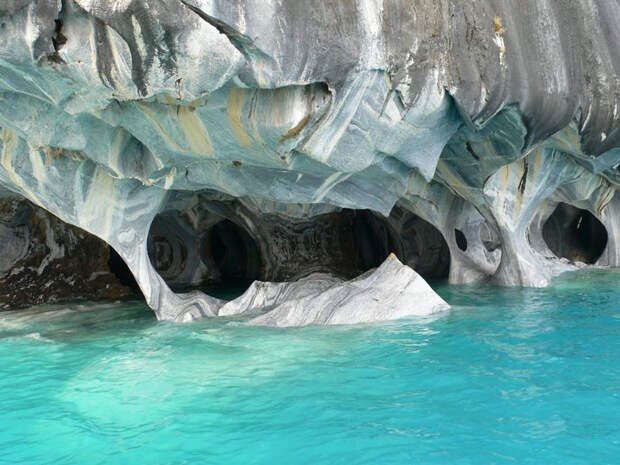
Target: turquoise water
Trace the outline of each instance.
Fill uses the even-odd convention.
[[[220,320],[181,325],[157,323],[143,304],[134,302],[52,305],[0,314],[0,463],[32,464],[438,464],[620,464],[620,272],[592,271],[565,276],[549,289],[510,289],[485,286],[438,286],[438,290],[455,308],[436,318],[351,327],[281,329],[246,327],[241,320]]]

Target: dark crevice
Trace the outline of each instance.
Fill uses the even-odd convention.
[[[111,273],[115,275],[121,284],[129,288],[137,294],[141,291],[132,273],[124,261],[114,249],[110,247],[108,265]]]
[[[483,245],[488,252],[492,252],[500,248],[501,246],[500,242],[498,241],[484,240],[482,241]]]
[[[245,230],[229,220],[225,220],[216,224],[208,231],[207,238],[203,246],[203,256],[208,262],[209,254],[219,274],[219,282],[245,282],[249,283],[258,278],[261,266],[259,250],[255,242]]]
[[[400,248],[397,245],[397,239],[392,231],[386,221],[380,218],[369,210],[359,210],[355,212],[353,224],[353,238],[355,242],[355,251],[361,272],[380,266],[390,253],[398,253]]]
[[[457,229],[454,230],[455,233],[455,237],[456,243],[459,249],[463,251],[467,250],[468,243],[465,235],[461,230]]]
[[[594,264],[600,257],[606,248],[608,237],[605,227],[593,214],[586,210],[582,210],[561,202],[543,226],[543,238],[547,245],[556,256],[568,259],[572,262],[582,262],[588,264]]]
[[[475,160],[479,161],[480,160],[473,149],[470,142],[469,141],[465,143],[467,151],[472,155],[472,156]]]
[[[55,51],[59,51],[67,42],[67,39],[62,32],[63,22],[59,19],[55,19],[55,25],[54,34],[52,38],[52,41]]]
[[[440,231],[430,223],[411,213],[407,213],[408,219],[404,225],[400,235],[400,239],[403,245],[404,254],[402,257],[397,253],[398,258],[404,263],[412,268],[426,280],[440,280],[447,279],[449,275],[451,255],[448,245],[444,237]]]
[[[52,36],[52,44],[55,51],[51,54],[47,55],[47,60],[52,63],[61,64],[65,64],[65,62],[60,56],[59,52],[64,46],[67,42],[67,37],[62,33],[63,21],[59,18],[54,20],[55,23],[54,32]]]
[[[523,194],[525,190],[526,182],[527,177],[529,169],[529,163],[527,158],[526,157],[523,161],[523,174],[518,185],[518,189],[521,194]]]

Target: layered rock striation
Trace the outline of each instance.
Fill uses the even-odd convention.
[[[312,275],[292,283],[275,283],[255,281],[242,296],[219,307],[218,316],[228,316],[248,313],[257,310],[263,313],[248,320],[250,325],[284,327],[314,324],[327,325],[366,323],[412,317],[429,316],[449,309],[449,305],[411,268],[402,264],[394,254],[390,254],[381,266],[354,279],[345,282],[332,276]]]
[[[491,281],[505,285],[545,286],[558,273],[584,266],[620,266],[620,4],[603,0],[532,0],[516,3],[496,0],[286,1],[6,0],[0,9],[0,186],[102,239],[114,248],[130,268],[150,307],[163,319],[186,320],[194,315],[215,316],[223,303],[203,293],[171,291],[223,279],[295,280],[314,272],[327,272],[349,279],[381,264],[390,251],[425,277],[448,277],[451,283]]]

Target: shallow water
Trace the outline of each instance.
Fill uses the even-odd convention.
[[[402,464],[415,463],[467,464],[518,463],[565,464],[620,463],[620,273],[616,271],[591,271],[566,275],[548,289],[513,289],[485,286],[440,286],[436,288],[454,309],[435,318],[350,327],[280,329],[248,327],[239,319],[216,320],[190,324],[158,323],[142,303],[135,302],[50,305],[0,314],[0,463],[65,464]]]

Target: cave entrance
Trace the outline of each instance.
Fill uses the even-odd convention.
[[[254,280],[273,281],[290,281],[299,279],[314,273],[328,273],[344,279],[351,279],[371,269],[379,267],[390,253],[394,253],[402,262],[412,267],[425,279],[439,279],[448,277],[450,262],[450,252],[442,234],[430,224],[408,211],[397,207],[388,218],[369,210],[342,209],[304,218],[265,213],[252,219],[253,229],[236,217],[220,215],[227,212],[223,209],[204,213],[198,221],[190,222],[187,216],[180,212],[168,211],[155,217],[149,233],[148,250],[152,265],[176,293],[198,288],[217,297],[226,298],[241,294]]]
[[[401,210],[398,216],[402,218],[400,222],[400,235],[403,245],[403,257],[397,254],[401,261],[411,267],[426,280],[446,280],[449,276],[451,256],[449,247],[442,233],[430,223],[410,212]],[[466,248],[466,238],[465,242],[460,244]]]
[[[236,297],[244,292],[252,281],[261,278],[262,260],[257,243],[245,228],[232,221],[208,212],[202,214],[199,222],[192,223],[184,213],[170,210],[157,215],[152,223],[147,242],[149,258],[154,268],[174,292],[186,292],[198,289],[218,298],[229,299]]]
[[[608,236],[604,225],[590,212],[561,202],[543,225],[543,239],[552,252],[559,257],[565,258],[573,262],[582,262],[588,264],[594,264],[601,256],[607,245]]]
[[[412,268],[426,280],[439,280],[448,278],[450,267],[450,253],[449,248],[441,232],[432,225],[414,214],[397,206],[392,211],[388,219],[368,210],[356,210],[353,225],[353,232],[358,260],[362,271],[379,266],[392,251],[398,257],[400,261]]]
[[[370,269],[380,266],[390,253],[394,252],[397,256],[401,254],[402,248],[398,237],[395,231],[390,226],[387,219],[380,218],[378,215],[369,210],[357,210],[353,212],[353,232],[352,243],[355,249],[353,260],[357,260],[360,272],[364,272]]]
[[[199,278],[196,273],[198,265],[194,259],[194,240],[191,230],[175,212],[166,212],[155,217],[150,227],[147,243],[148,255],[153,266],[172,290],[177,291],[188,290],[198,284]]]
[[[261,259],[259,249],[256,242],[245,229],[226,219],[212,226],[207,232],[202,253],[205,259],[212,262],[218,275],[215,281],[221,283],[227,283],[233,285],[248,285],[253,281],[260,278],[261,266]]]
[[[116,251],[111,247],[109,247],[109,253],[108,266],[111,273],[115,275],[119,282],[130,289],[136,294],[140,294],[140,289],[132,273],[126,263]]]
[[[244,228],[234,222],[215,215],[205,215],[201,220],[202,224],[196,225],[190,224],[186,216],[176,211],[168,211],[156,216],[151,226],[147,242],[149,257],[153,266],[171,289],[176,292],[185,292],[195,289],[200,289],[216,297],[227,298],[234,294],[235,297],[245,291],[252,281],[259,278],[262,267],[262,261],[257,243]]]

